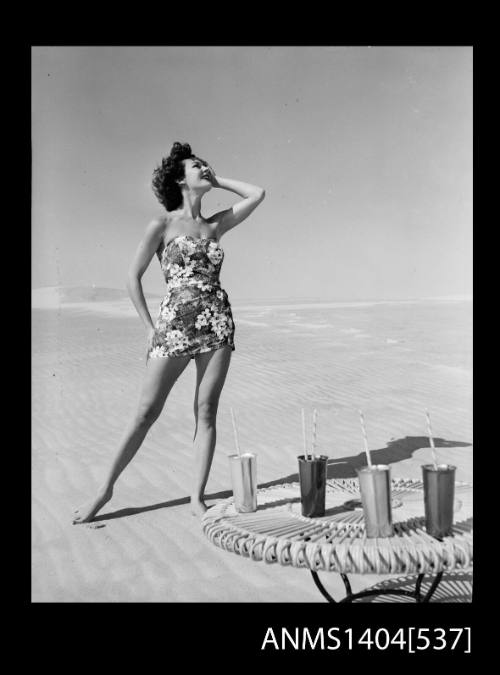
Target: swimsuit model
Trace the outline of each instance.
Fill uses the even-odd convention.
[[[199,353],[215,350],[227,344],[235,351],[234,340],[235,328],[227,292],[220,287],[219,274],[225,254],[215,238],[199,238],[188,235],[179,235],[170,240],[165,246],[162,242],[156,252],[167,284],[167,293],[161,302],[157,319],[155,323],[155,332],[148,358],[195,355]]]

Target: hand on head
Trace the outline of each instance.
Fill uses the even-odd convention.
[[[208,174],[206,176],[208,180],[213,184],[211,185],[217,185],[217,180],[216,175],[214,170],[211,166],[207,164],[205,170],[204,168],[204,173]]]

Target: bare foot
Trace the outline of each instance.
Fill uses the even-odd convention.
[[[191,511],[192,515],[200,517],[205,513],[208,509],[206,505],[203,500],[195,498],[191,498]]]
[[[74,510],[75,515],[73,520],[73,524],[76,524],[90,522],[101,508],[110,500],[113,494],[113,490],[109,489],[108,491],[104,491],[99,494],[97,498]]]

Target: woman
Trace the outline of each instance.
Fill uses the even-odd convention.
[[[129,269],[127,289],[147,332],[148,350],[146,360],[146,372],[138,408],[124,435],[111,468],[95,499],[75,511],[74,523],[89,522],[112,497],[115,482],[136,453],[152,425],[160,415],[170,390],[191,359],[195,359],[197,378],[194,405],[195,423],[194,444],[196,468],[191,493],[191,509],[194,515],[202,515],[207,509],[203,498],[216,443],[216,417],[219,399],[234,349],[234,325],[227,293],[219,285],[219,274],[224,254],[218,243],[223,235],[248,217],[266,195],[262,188],[239,181],[218,177],[205,161],[193,155],[189,145],[175,142],[169,155],[153,173],[153,191],[166,209],[166,215],[152,221],[148,226]],[[140,280],[156,252],[167,283],[167,294],[161,302],[156,324],[151,320]],[[230,208],[219,212],[206,219],[201,214],[201,198],[214,187],[228,190],[244,198]]]

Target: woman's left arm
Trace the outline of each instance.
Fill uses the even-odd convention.
[[[213,186],[233,192],[244,198],[231,207],[213,215],[209,220],[215,227],[218,238],[247,218],[263,200],[265,196],[265,191],[263,188],[244,182],[222,177],[216,176],[212,169],[211,178]]]

